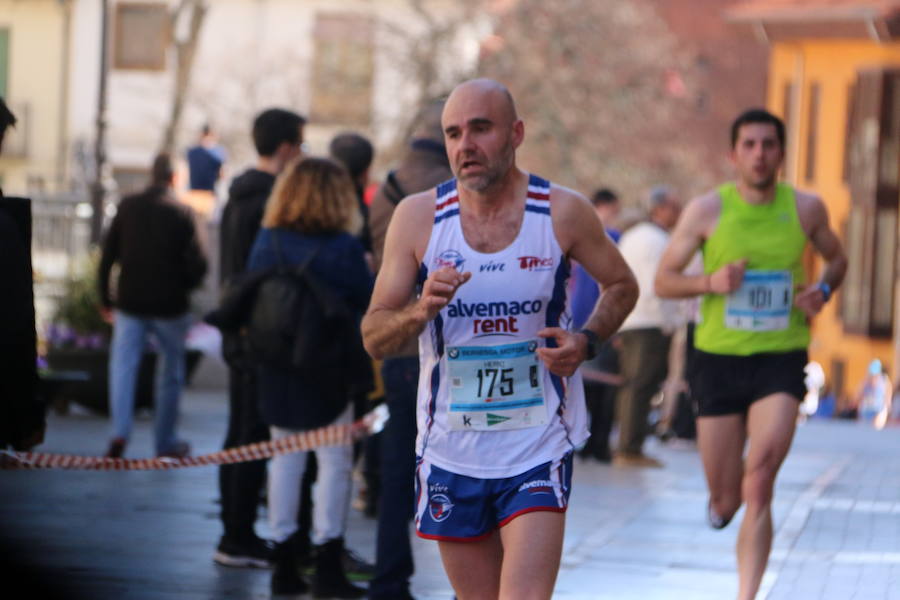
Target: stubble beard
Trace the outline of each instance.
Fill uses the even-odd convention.
[[[763,179],[753,180],[748,181],[749,187],[750,187],[758,191],[765,191],[771,189],[774,185],[776,178],[775,173]]]
[[[776,180],[778,171],[777,168],[764,176],[758,176],[752,168],[748,168],[747,170],[741,169],[738,172],[739,178],[743,183],[746,188],[754,190],[758,192],[764,192],[772,188]]]
[[[482,193],[488,190],[496,183],[499,178],[498,173],[493,168],[489,171],[479,175],[473,175],[460,177],[459,180],[462,186],[469,191],[478,193]]]
[[[513,164],[513,152],[510,147],[498,160],[486,166],[484,173],[476,175],[462,176],[457,176],[458,181],[466,190],[481,194],[489,190],[498,183]]]

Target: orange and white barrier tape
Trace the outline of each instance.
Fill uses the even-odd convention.
[[[274,455],[315,449],[326,446],[346,445],[380,430],[387,418],[387,409],[383,405],[351,424],[333,425],[314,430],[300,432],[277,440],[246,445],[204,455],[179,458],[161,457],[142,459],[131,459],[81,456],[58,454],[0,451],[0,470],[43,469],[95,470],[106,471],[139,470],[164,470],[187,467],[230,464],[270,458]]]

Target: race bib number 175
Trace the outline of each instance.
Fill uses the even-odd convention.
[[[542,383],[541,365],[535,351],[539,345],[535,339],[522,342],[492,346],[454,346],[446,348],[450,393],[449,422],[451,430],[475,430],[482,431],[526,428],[545,424],[547,419]]]

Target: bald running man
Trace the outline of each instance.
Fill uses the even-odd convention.
[[[678,298],[701,296],[701,320],[696,327],[691,389],[698,403],[698,444],[710,493],[708,512],[710,525],[718,530],[726,526],[743,502],[746,507],[737,542],[739,600],[752,600],[756,595],[767,563],[772,541],[771,505],[776,475],[789,449],[793,437],[799,404],[805,394],[804,373],[810,336],[809,323],[843,280],[847,264],[840,242],[830,227],[827,210],[820,198],[776,181],[784,157],[785,135],[782,120],[761,109],[746,111],[734,121],[731,131],[731,157],[738,179],[691,201],[678,222],[656,274],[655,289],[659,297]],[[825,270],[817,283],[808,286],[802,258],[808,243],[825,260]],[[682,272],[698,249],[702,251],[704,274],[687,276]],[[744,458],[744,446],[749,439],[749,450]]]
[[[497,81],[478,79],[461,83],[449,96],[441,118],[450,165],[455,177],[432,190],[404,198],[397,208],[388,230],[383,261],[362,330],[366,348],[375,358],[388,355],[413,336],[419,336],[420,360],[417,419],[416,524],[419,537],[437,540],[446,571],[459,600],[551,598],[561,558],[565,512],[570,492],[573,450],[588,438],[582,381],[577,370],[619,326],[636,301],[638,290],[634,277],[608,237],[598,216],[584,196],[518,169],[514,156],[525,135],[509,91]],[[571,259],[577,260],[605,289],[601,300],[581,332],[572,332],[566,289]]]

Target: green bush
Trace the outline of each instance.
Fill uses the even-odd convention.
[[[51,346],[69,345],[69,341],[75,345],[80,345],[79,338],[91,338],[92,346],[96,345],[99,337],[105,346],[111,336],[111,326],[103,320],[100,310],[100,299],[98,283],[99,252],[94,251],[77,266],[73,275],[66,284],[64,294],[59,303],[53,319],[52,331],[47,340]]]

